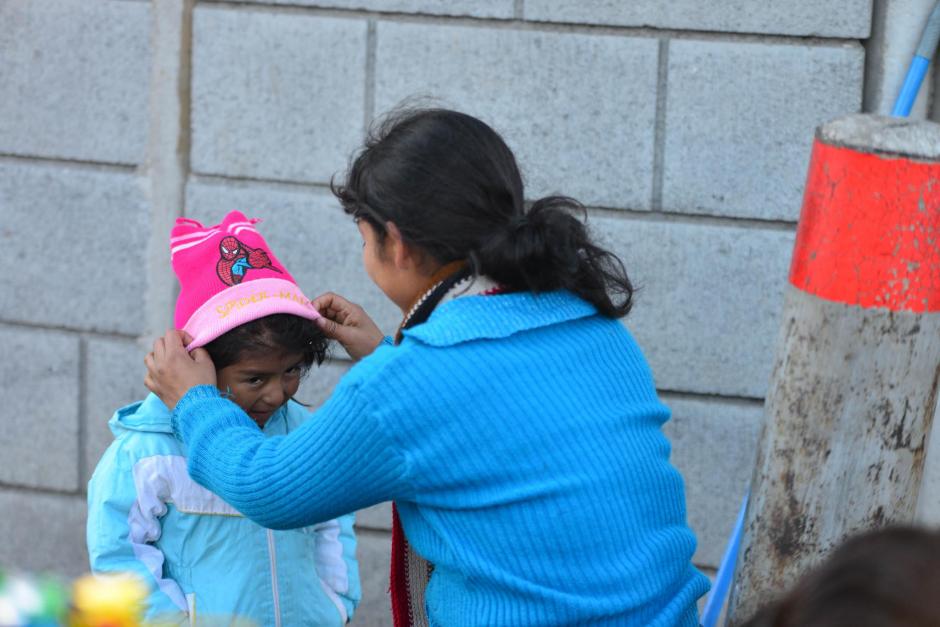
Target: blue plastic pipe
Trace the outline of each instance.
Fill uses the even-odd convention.
[[[891,114],[896,117],[905,117],[909,115],[928,69],[931,59],[936,51],[940,37],[940,1],[938,1],[930,15],[902,87]]]
[[[912,61],[903,85],[892,111],[892,116],[899,117],[906,117],[909,115],[929,66],[930,62],[928,58],[923,57],[919,55],[915,55]]]
[[[737,519],[717,573],[714,584],[705,605],[701,620],[702,627],[715,627],[721,614],[734,572],[743,532],[744,522],[748,501],[749,493],[745,493]]]

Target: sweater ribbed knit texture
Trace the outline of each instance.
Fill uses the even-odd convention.
[[[188,445],[191,476],[258,523],[275,528],[299,527],[386,500],[396,500],[405,534],[416,551],[436,565],[427,592],[428,615],[433,625],[697,625],[695,602],[708,589],[708,580],[690,565],[696,539],[686,524],[683,481],[669,462],[670,445],[660,431],[670,412],[657,398],[649,367],[627,330],[569,292],[509,295],[462,297],[440,306],[426,323],[407,330],[400,346],[382,345],[348,372],[326,403],[303,426],[287,437],[264,438],[239,408],[206,385],[192,389],[179,403],[173,418],[177,433]]]

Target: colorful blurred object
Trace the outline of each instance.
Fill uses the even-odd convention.
[[[51,577],[34,577],[22,575],[0,573],[0,627],[54,627],[64,624],[68,609],[68,594],[66,586],[59,580]]]
[[[178,616],[158,617],[149,621],[144,620],[148,590],[146,584],[135,575],[128,573],[85,575],[78,579],[70,586],[65,580],[51,576],[35,576],[0,571],[0,627],[176,627],[180,624]],[[204,627],[259,627],[255,622],[235,616],[203,616],[198,623]],[[191,616],[186,622],[194,620]]]
[[[133,575],[122,574],[93,576],[88,574],[77,580],[72,587],[72,601],[70,606],[68,586],[61,580],[50,576],[36,577],[24,574],[0,573],[0,627],[133,627],[141,627],[147,590],[145,584]]]
[[[69,627],[138,627],[142,624],[148,590],[146,585],[138,578],[129,574],[109,574],[107,575],[86,575],[75,582],[73,589],[72,607],[69,618]]]

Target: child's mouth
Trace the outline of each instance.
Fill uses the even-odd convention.
[[[272,415],[273,411],[255,411],[257,410],[248,412],[251,418],[256,421],[263,421],[268,419]]]

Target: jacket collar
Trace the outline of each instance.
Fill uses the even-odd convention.
[[[170,421],[171,415],[165,404],[154,394],[150,393],[143,401],[131,404],[117,410],[109,422],[112,433],[116,436],[125,430],[151,432],[173,433]]]
[[[171,413],[165,404],[155,394],[151,393],[141,402],[132,404],[118,410],[113,416],[109,422],[112,432],[117,435],[124,430],[167,433],[172,435]],[[287,432],[287,414],[289,401],[276,411],[267,422],[263,431],[272,434],[281,434]]]
[[[460,297],[439,306],[425,323],[403,331],[404,336],[432,346],[446,346],[479,339],[494,339],[508,337],[516,333],[595,315],[597,311],[595,307],[567,290],[562,290],[534,295],[529,292]]]

